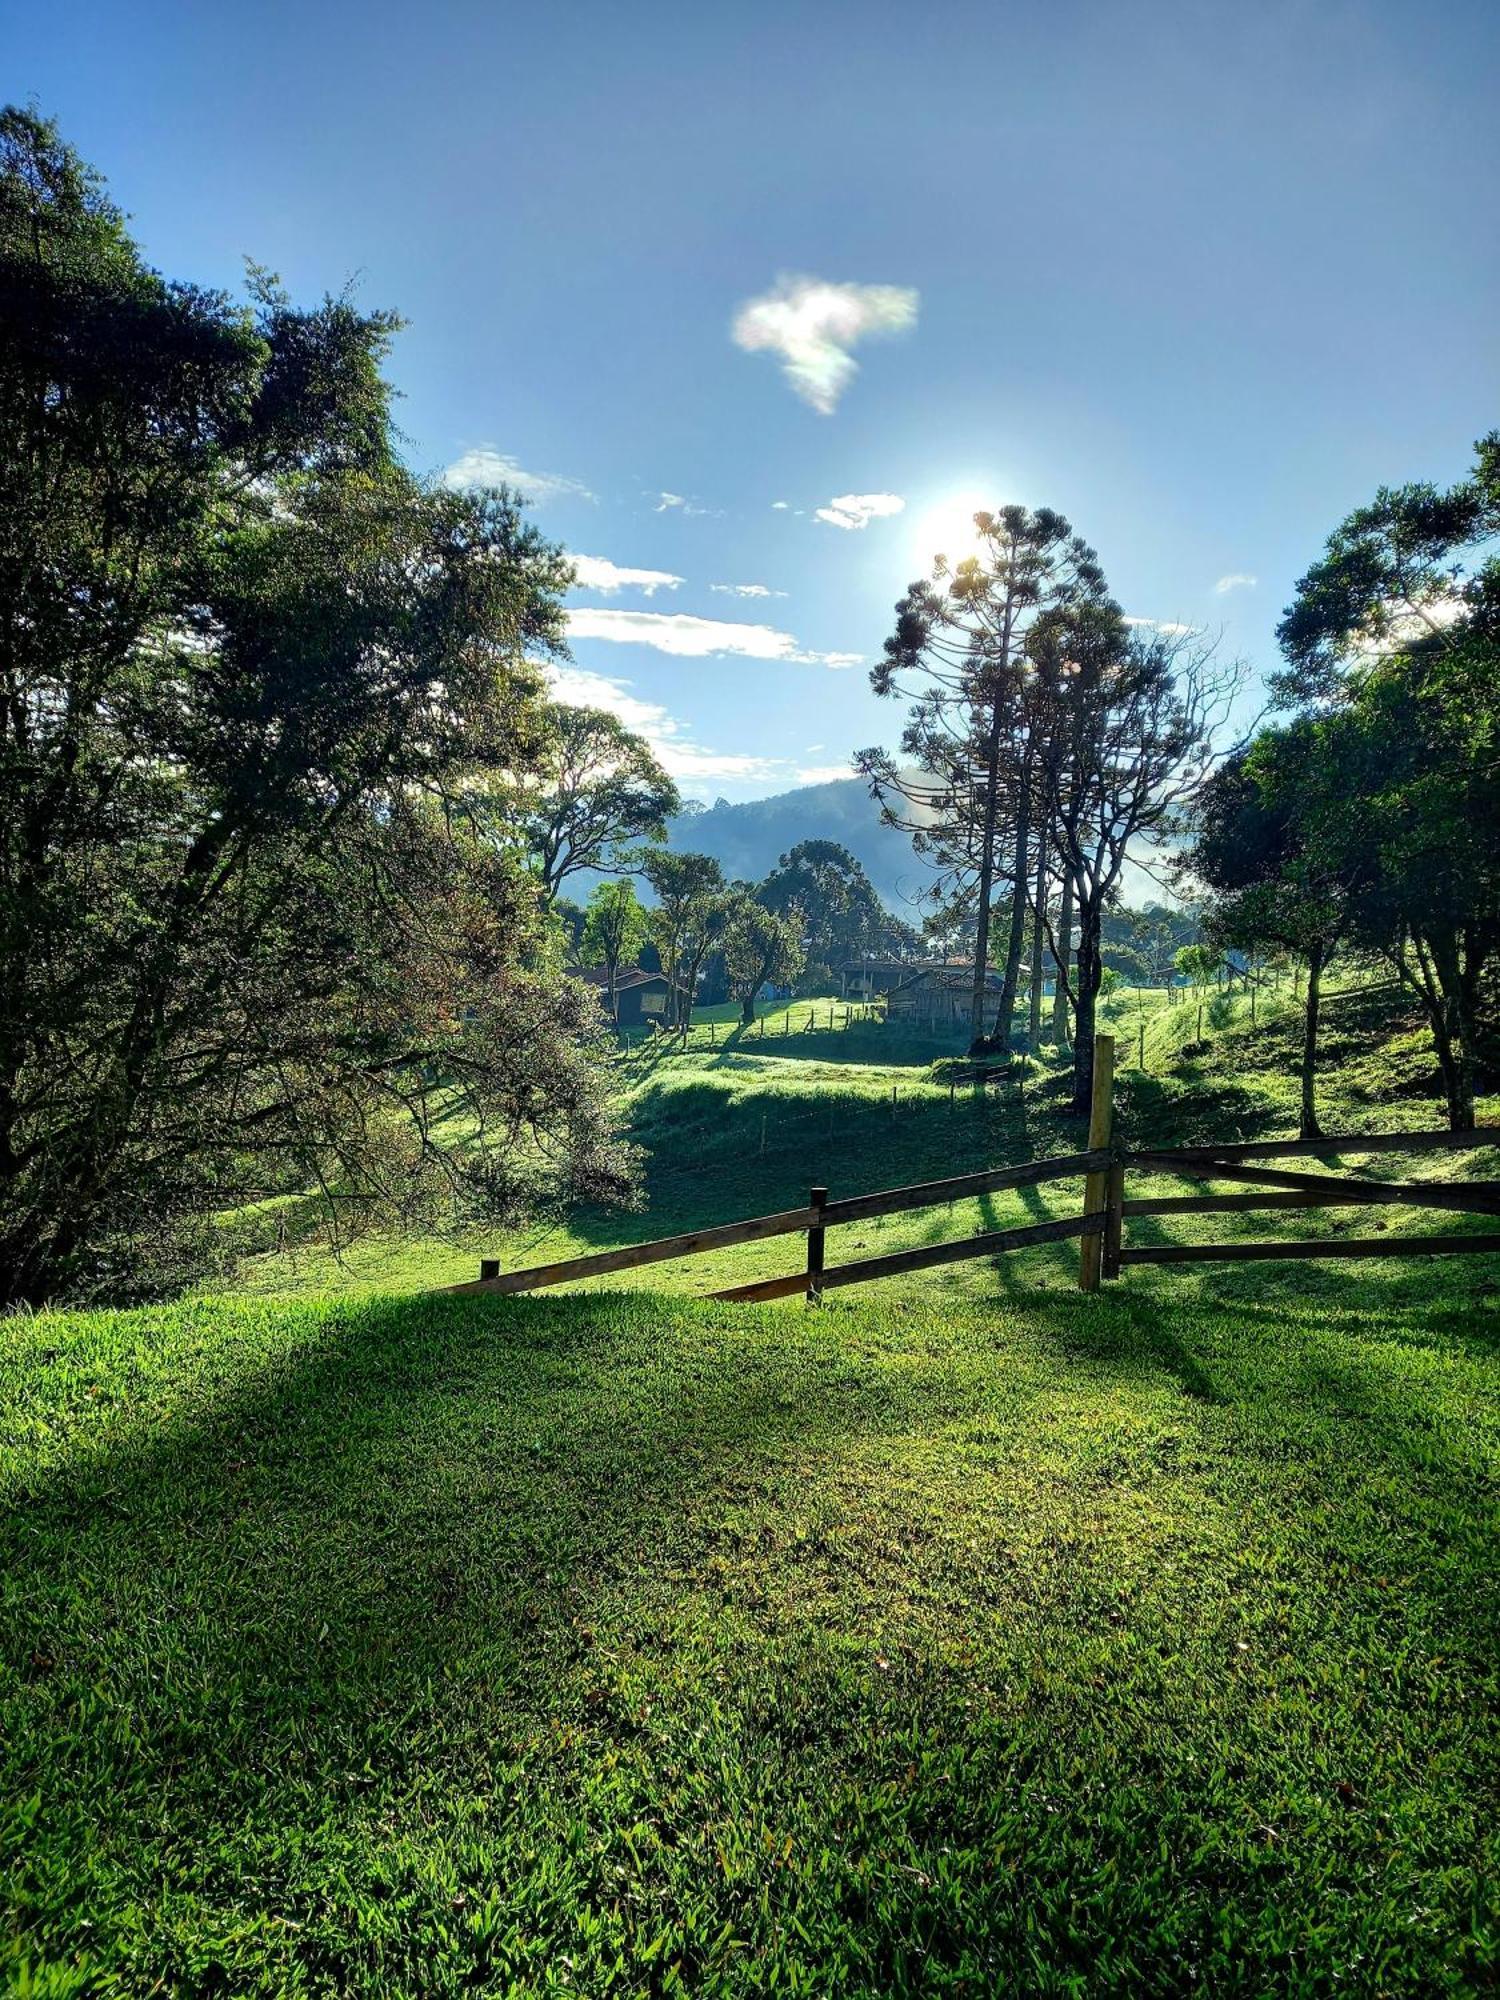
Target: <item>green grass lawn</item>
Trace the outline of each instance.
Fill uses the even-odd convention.
[[[731,1308],[648,1294],[517,1300],[204,1301],[125,1314],[49,1314],[10,1325],[0,1365],[4,1612],[0,1625],[0,1845],[7,1859],[3,1947],[17,1994],[315,1994],[1474,1993],[1497,1976],[1496,1477],[1500,1456],[1494,1264],[1257,1272],[1253,1297],[1196,1274],[1143,1273],[1093,1300],[1033,1289],[981,1303],[845,1295],[822,1310]]]
[[[941,1081],[948,1048],[818,1004],[744,1035],[725,1009],[680,1043],[621,1052],[621,1108],[644,1162],[647,1207],[481,1242],[370,1242],[340,1262],[314,1244],[246,1260],[241,1291],[133,1313],[46,1313],[0,1329],[0,1962],[16,1995],[1183,1993],[1471,1994],[1500,1984],[1496,1534],[1500,1463],[1500,1258],[1139,1270],[1082,1299],[1072,1243],[831,1294],[826,1308],[717,1306],[689,1294],[800,1264],[797,1237],[642,1272],[652,1289],[455,1300],[429,1288],[472,1275],[481,1248],[522,1264],[800,1203],[814,1180],[843,1195],[1077,1147],[1055,1056],[981,1089]],[[1109,1004],[1121,1045],[1120,1130],[1138,1144],[1284,1133],[1295,1126],[1297,1010],[1215,996],[1204,1012],[1125,994]],[[1325,1119],[1346,1130],[1438,1124],[1426,1039],[1390,996],[1348,990],[1327,1016]],[[834,1231],[829,1262],[1079,1209],[1081,1185],[1067,1182]],[[1138,1239],[1483,1228],[1436,1212],[1372,1209],[1140,1222]],[[1494,1174],[1480,1152],[1367,1161],[1383,1177]],[[236,1220],[262,1234],[287,1205]]]

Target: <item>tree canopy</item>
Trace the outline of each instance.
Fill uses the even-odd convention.
[[[647,743],[607,711],[560,704],[551,711],[551,726],[540,773],[518,800],[526,841],[546,897],[554,898],[565,879],[581,871],[619,870],[630,862],[629,842],[662,840],[666,821],[680,809],[678,790]]]
[[[805,961],[825,975],[849,958],[901,949],[911,936],[910,928],[899,923],[886,909],[862,865],[845,846],[831,840],[816,839],[799,842],[780,857],[779,862],[754,893],[767,910],[782,916],[800,910]]]
[[[477,775],[535,769],[548,733],[535,660],[561,649],[566,559],[526,524],[511,494],[434,489],[409,475],[395,453],[381,364],[396,321],[334,298],[301,310],[262,272],[243,302],[151,271],[97,178],[42,119],[12,109],[0,116],[0,1057],[0,1260],[7,1296],[33,1299],[146,1271],[168,1283],[204,1215],[259,1192],[319,1190],[341,1230],[356,1217],[489,1214],[566,1193],[622,1194],[627,1161],[608,1136],[585,996],[537,967],[535,897],[512,858],[476,840],[461,806]]]

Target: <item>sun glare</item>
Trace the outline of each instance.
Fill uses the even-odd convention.
[[[946,558],[950,568],[981,552],[981,539],[974,527],[973,516],[978,511],[993,511],[1001,504],[994,495],[987,495],[975,489],[945,496],[917,516],[914,531],[914,553],[925,571],[939,554]]]

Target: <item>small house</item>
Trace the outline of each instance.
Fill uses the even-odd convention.
[[[638,1028],[652,1023],[665,1024],[671,1015],[669,1000],[671,984],[664,973],[645,971],[637,967],[623,968],[617,974],[615,985],[615,1022],[620,1029]],[[604,970],[595,968],[582,971],[575,975],[598,992],[601,1008],[608,1009],[608,978]]]
[[[973,966],[952,960],[925,965],[910,965],[902,982],[889,990],[887,997],[887,1016],[890,1021],[903,1021],[935,1030],[967,1030],[971,1018],[973,987]],[[985,973],[986,994],[997,997],[1003,987],[1000,975],[992,969]]]

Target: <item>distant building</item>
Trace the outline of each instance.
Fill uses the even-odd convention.
[[[958,959],[906,966],[903,980],[887,989],[887,1018],[892,1021],[900,1020],[936,1029],[967,1028],[971,1017],[973,989],[973,965]],[[985,989],[988,994],[999,995],[1003,983],[999,973],[991,969],[985,973]]]
[[[841,997],[848,999],[869,999],[875,995],[888,992],[910,974],[914,968],[911,962],[895,958],[866,956],[847,960],[838,967]]]
[[[616,979],[616,1024],[622,1029],[665,1022],[669,1015],[670,982],[664,974],[634,967],[620,969]],[[602,1009],[608,1010],[608,979],[604,969],[588,969],[574,975],[598,992]]]

